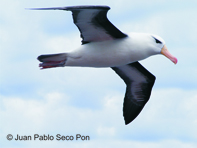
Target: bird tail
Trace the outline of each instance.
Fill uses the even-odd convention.
[[[37,56],[39,57],[37,59],[41,62],[43,62],[39,64],[39,67],[41,67],[41,69],[51,68],[58,67],[64,67],[67,59],[67,54],[65,53],[61,53],[57,54],[50,54]]]

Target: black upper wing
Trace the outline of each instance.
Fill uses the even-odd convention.
[[[81,34],[82,41],[82,45],[83,44],[91,42],[102,41],[116,39],[127,37],[127,35],[123,33],[112,24],[107,18],[107,13],[110,8],[111,7],[105,6],[71,6],[69,7],[65,7],[45,8],[34,8],[37,10],[65,10],[72,11],[73,19],[73,20],[75,24],[78,28]]]
[[[135,62],[130,64],[118,67],[112,67],[113,70],[123,79],[127,86],[126,88],[126,92],[123,105],[123,114],[125,122],[125,124],[128,124],[134,120],[139,114],[149,99],[150,97],[152,88],[156,79],[154,75],[153,75],[148,71],[138,62]]]

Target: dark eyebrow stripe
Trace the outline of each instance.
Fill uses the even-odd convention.
[[[162,44],[162,42],[156,38],[152,36],[155,40],[156,42],[157,43]]]

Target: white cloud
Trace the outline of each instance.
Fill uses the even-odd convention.
[[[162,89],[160,90],[153,90],[151,98],[140,115],[129,125],[125,126],[123,121],[122,112],[122,95],[110,95],[103,97],[101,107],[96,110],[91,109],[91,107],[84,108],[80,108],[70,105],[71,98],[65,94],[63,94],[56,92],[50,92],[44,95],[42,100],[35,99],[11,98],[1,96],[1,106],[0,115],[2,119],[1,127],[3,127],[1,135],[1,141],[5,141],[4,137],[9,133],[16,135],[17,134],[32,135],[37,133],[40,134],[50,134],[54,136],[57,134],[66,134],[75,135],[76,133],[89,135],[92,139],[90,143],[86,142],[88,146],[91,142],[96,143],[101,140],[101,146],[105,145],[105,142],[109,144],[108,140],[117,141],[129,145],[134,144],[139,145],[141,139],[149,139],[149,144],[151,143],[155,146],[162,147],[162,143],[166,140],[169,145],[174,145],[178,147],[180,143],[194,147],[195,143],[191,142],[196,140],[196,128],[197,124],[196,115],[197,96],[195,91],[190,91],[175,89]],[[143,142],[142,147],[147,147],[146,142]],[[26,148],[31,146],[27,143]],[[61,146],[61,142],[56,144]],[[75,146],[78,143],[73,142]],[[126,135],[126,140],[123,139]],[[128,141],[128,137],[130,137]]]

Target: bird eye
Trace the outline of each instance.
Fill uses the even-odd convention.
[[[156,38],[152,36],[155,40],[156,43],[162,44],[162,42]]]

